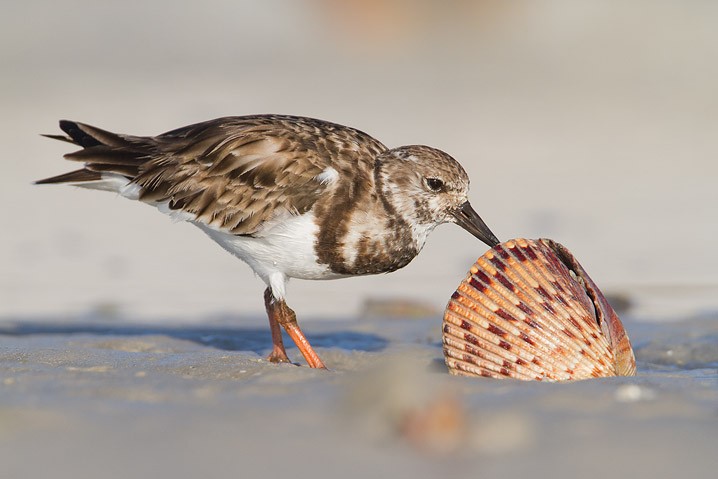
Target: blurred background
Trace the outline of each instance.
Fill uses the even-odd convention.
[[[0,24],[0,89],[3,180],[0,199],[4,206],[0,240],[0,318],[45,315],[69,316],[98,310],[116,312],[128,317],[187,318],[216,313],[262,315],[262,284],[247,266],[231,257],[189,224],[176,224],[147,206],[98,192],[31,185],[34,180],[68,171],[72,166],[61,159],[71,146],[39,137],[38,133],[58,133],[57,120],[65,117],[124,133],[153,135],[187,124],[226,115],[278,113],[312,116],[359,128],[392,147],[404,144],[427,144],[447,151],[464,165],[472,179],[472,204],[500,238],[550,237],[570,247],[602,289],[631,299],[639,316],[661,317],[688,314],[718,306],[717,190],[718,166],[718,3],[707,1],[454,1],[269,1],[207,0],[203,2],[137,1],[29,0],[4,3]],[[289,301],[301,318],[352,317],[360,313],[367,299],[403,298],[440,309],[484,246],[457,227],[448,225],[436,229],[423,253],[406,268],[390,275],[328,282],[293,281],[289,286]]]
[[[637,0],[433,1],[226,0],[184,1],[9,0],[0,9],[0,147],[2,166],[0,241],[0,477],[6,478],[261,477],[382,477],[604,477],[607,471],[629,478],[714,477],[716,468],[718,365],[718,213],[718,2],[707,0]],[[151,135],[218,116],[277,112],[316,117],[362,129],[387,145],[426,144],[445,150],[463,164],[472,179],[471,203],[500,239],[550,237],[570,248],[603,291],[617,300],[637,354],[639,376],[555,384],[450,377],[442,364],[440,319],[445,303],[485,246],[455,225],[439,226],[423,251],[408,267],[389,275],[324,282],[292,281],[287,299],[332,372],[263,362],[270,344],[262,300],[263,282],[189,223],[176,224],[152,208],[111,194],[62,186],[33,186],[32,181],[68,171],[74,166],[61,158],[74,147],[38,136],[58,132],[58,119],[74,119],[116,132]],[[342,321],[365,316],[411,317],[406,321]]]

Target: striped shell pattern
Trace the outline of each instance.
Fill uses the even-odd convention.
[[[444,356],[450,373],[456,375],[555,381],[621,375],[635,375],[635,360],[630,342],[617,315],[582,267],[566,248],[551,240],[514,239],[497,245],[477,260],[448,303],[444,316],[443,329]]]

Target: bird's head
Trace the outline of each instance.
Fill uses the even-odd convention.
[[[456,223],[492,248],[500,242],[471,206],[468,200],[469,178],[462,166],[449,155],[435,148],[413,145],[387,150],[377,158],[376,180],[383,197],[385,207],[395,211],[413,224],[430,231],[437,225],[448,222]]]

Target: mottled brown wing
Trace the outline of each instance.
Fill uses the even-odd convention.
[[[143,188],[139,199],[148,202],[169,202],[170,209],[184,211],[195,216],[196,220],[238,235],[254,235],[264,222],[278,215],[289,214],[302,214],[309,210],[328,185],[316,178],[330,165],[331,158],[321,154],[313,146],[311,137],[304,138],[300,132],[279,128],[271,124],[262,124],[245,127],[217,123],[191,127],[186,130],[177,130],[156,138],[159,154],[143,164],[140,173],[133,181]]]
[[[108,181],[108,175],[120,176],[139,186],[139,200],[151,203],[167,203],[170,209],[190,213],[196,220],[238,235],[252,235],[258,233],[263,223],[277,216],[306,213],[328,188],[353,190],[355,178],[370,179],[375,157],[387,147],[359,130],[316,119],[281,115],[255,115],[221,118],[180,128],[155,137],[143,137],[112,133],[86,124],[67,120],[60,121],[60,127],[68,136],[48,135],[52,138],[76,144],[84,149],[64,155],[66,159],[83,163],[82,169],[38,181],[37,183],[70,183],[87,186]],[[334,183],[329,166],[337,172],[339,180]]]

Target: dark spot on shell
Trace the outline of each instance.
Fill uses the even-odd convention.
[[[447,325],[446,323],[443,327],[443,332],[448,334],[450,330],[448,323]]]
[[[474,277],[473,276],[468,279],[469,284],[475,289],[480,292],[485,292],[487,288],[487,286],[483,284]]]
[[[503,340],[500,340],[499,343],[499,347],[500,347],[506,350],[511,350],[512,348],[511,344]]]
[[[553,314],[555,314],[555,309],[548,303],[541,303],[544,309],[550,313]]]
[[[535,343],[526,333],[522,332],[520,334],[520,338],[527,343],[533,345],[535,345]]]
[[[512,367],[512,363],[507,360],[503,360],[502,364],[504,368],[511,369]]]
[[[479,344],[478,338],[475,336],[469,333],[465,333],[464,336],[464,340],[472,344],[477,345]]]
[[[490,259],[490,262],[498,269],[502,271],[506,270],[507,266],[499,257],[495,256],[494,257]]]
[[[471,324],[464,320],[462,320],[460,327],[465,330],[471,330]]]
[[[507,260],[510,256],[510,254],[502,247],[498,248],[497,246],[496,251],[502,259]]]
[[[477,279],[486,285],[490,285],[492,282],[491,278],[488,277],[484,271],[480,270],[478,270],[474,275]],[[472,279],[474,279],[473,276]]]
[[[459,292],[460,291],[455,291],[451,296],[452,299],[457,299],[461,296]]]
[[[567,373],[572,376],[573,376],[574,372],[574,370],[570,369],[566,369],[566,373]]]
[[[489,324],[487,330],[488,328],[488,331],[494,334],[503,337],[507,336],[507,332],[500,328],[492,324]]]
[[[472,355],[476,357],[484,357],[484,356],[479,350],[472,346],[467,344],[464,348],[465,352]]]
[[[516,321],[516,319],[503,309],[500,308],[495,311],[495,314],[505,320],[510,321]]]
[[[550,295],[548,293],[542,286],[538,286],[536,289],[536,290],[542,297],[546,299],[550,299]]]
[[[516,364],[521,366],[525,366],[527,364],[523,359],[519,358],[516,359]]]
[[[535,357],[530,361],[534,364],[538,366],[541,366],[541,363],[539,359]]]
[[[519,302],[519,303],[517,306],[521,311],[528,315],[532,315],[533,313],[533,311],[527,305],[522,302]]]
[[[568,306],[568,302],[566,300],[563,296],[559,294],[560,295],[556,295],[555,299],[559,302],[565,306]]]
[[[536,254],[531,247],[527,246],[524,250],[524,251],[528,257],[532,260],[536,260],[537,259],[537,255]]]
[[[575,339],[576,336],[570,331],[566,329],[563,329],[562,332],[567,336],[572,339]]]
[[[520,249],[516,248],[513,250],[514,254],[519,261],[523,262],[527,261],[527,260],[526,256],[522,253]]]
[[[484,369],[481,369],[481,376],[486,377],[493,377],[493,375],[488,371]]]
[[[510,372],[505,368],[501,368],[500,371],[501,374],[505,376],[509,376],[510,374]]]
[[[533,320],[529,318],[527,318],[524,322],[528,325],[533,328],[538,329],[540,328],[540,325]]]
[[[515,286],[502,274],[497,271],[495,275],[495,276],[503,286],[505,286],[508,290],[516,292],[515,291]]]
[[[476,365],[477,365],[477,362],[475,358],[469,354],[463,354],[462,357],[463,361]]]

